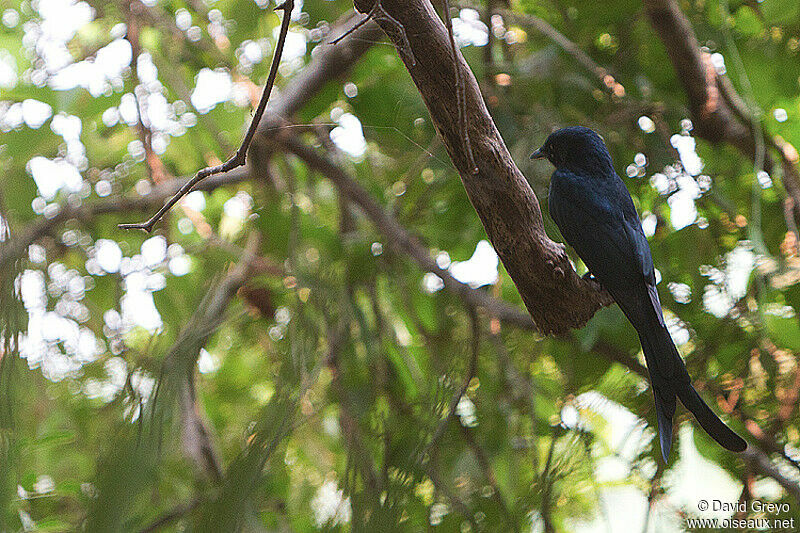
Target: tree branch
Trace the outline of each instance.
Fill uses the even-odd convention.
[[[350,71],[352,66],[384,35],[375,22],[368,22],[351,33],[334,46],[323,44],[318,45],[312,53],[312,60],[292,78],[291,84],[282,91],[279,96],[269,103],[266,114],[258,129],[259,134],[266,133],[274,124],[275,115],[285,118],[290,118],[329,82],[342,76]],[[334,24],[331,33],[348,32],[343,28],[350,28],[360,16],[352,14]]]
[[[275,82],[291,18],[290,14],[294,6],[294,0],[285,0],[282,4],[276,7],[284,12],[274,56],[262,96],[241,145],[233,156],[222,164],[202,169],[191,179],[184,184],[150,219],[142,223],[127,223],[117,225],[122,229],[140,229],[150,233],[154,226],[164,215],[174,205],[194,188],[198,183],[211,176],[229,171],[244,165],[246,161],[246,155],[264,112]]]
[[[547,333],[563,334],[570,329],[582,326],[599,308],[612,302],[608,295],[600,291],[597,285],[581,278],[575,273],[561,245],[550,240],[545,232],[538,200],[530,186],[513,161],[484,103],[475,78],[460,53],[456,53],[457,65],[465,83],[464,100],[469,116],[468,124],[469,136],[478,172],[473,172],[458,125],[459,107],[452,97],[457,88],[451,71],[441,67],[452,63],[452,52],[448,33],[430,3],[424,0],[381,0],[383,8],[403,26],[416,61],[410,61],[406,53],[401,56],[426,105],[490,239],[540,331]],[[392,27],[379,20],[381,26],[401,52],[404,45]],[[355,0],[356,9],[367,13],[375,3],[369,0]]]
[[[750,152],[754,151],[753,141],[748,128],[738,121],[722,96],[718,86],[716,72],[708,53],[702,50],[689,21],[684,15],[674,0],[644,0],[645,8],[653,27],[657,32],[665,46],[668,55],[678,75],[678,79],[687,93],[689,108],[697,135],[712,142],[729,141]]]
[[[770,459],[768,455],[756,447],[750,445],[741,455],[754,471],[771,478],[779,484],[798,502],[800,502],[800,486],[797,482],[786,477],[774,463]]]
[[[79,207],[73,207],[66,203],[61,205],[56,215],[50,218],[41,217],[16,231],[13,237],[0,248],[0,268],[4,269],[26,252],[28,246],[40,238],[54,231],[60,225],[70,220],[90,220],[101,215],[114,213],[146,211],[152,209],[177,193],[188,182],[189,178],[173,178],[155,186],[148,195],[134,195],[109,198],[101,201],[89,202]],[[250,178],[246,168],[239,168],[209,178],[196,186],[194,190],[210,191],[222,186],[239,183]]]
[[[159,530],[169,524],[185,516],[190,513],[199,506],[202,501],[200,498],[195,498],[187,503],[179,504],[170,510],[153,522],[144,528],[140,530],[140,533],[152,533]]]
[[[296,112],[331,80],[339,77],[348,71],[352,66],[383,34],[375,23],[368,23],[337,45],[320,48],[321,52],[314,55],[312,60],[302,71],[292,78],[292,83],[282,91],[280,97],[268,102],[267,110],[259,125],[258,134],[265,133],[276,124],[274,120],[275,116],[288,117]],[[65,203],[52,218],[38,218],[26,226],[18,229],[12,239],[5,242],[0,249],[0,268],[6,268],[26,251],[28,246],[70,219],[89,220],[102,214],[132,211],[147,211],[161,205],[186,185],[190,177],[172,179],[156,185],[148,195],[142,196],[135,195],[111,198],[86,204],[76,209]],[[209,177],[194,186],[192,190],[210,191],[225,185],[238,183],[251,179],[251,174],[246,168],[239,168]],[[149,17],[151,24],[162,19],[140,3],[140,13]],[[352,15],[333,27],[348,26],[358,15]],[[162,29],[169,30],[167,23]]]
[[[753,442],[749,442],[746,450],[740,454],[743,459],[755,472],[771,478],[777,482],[793,497],[800,503],[800,483],[785,476],[772,461],[767,453]],[[619,363],[644,378],[648,376],[646,368],[637,361],[610,345],[604,343],[595,346],[595,351],[610,361]],[[771,451],[784,455],[783,451],[779,446],[775,446],[765,442],[745,423],[746,428],[753,438],[762,446],[767,446]],[[717,391],[719,395],[722,391]]]
[[[195,365],[201,349],[223,321],[226,310],[238,291],[244,284],[253,272],[258,256],[257,252],[260,242],[257,232],[252,232],[239,262],[231,268],[222,280],[211,288],[198,310],[187,325],[183,329],[165,359],[163,364],[165,374],[162,379],[169,379],[168,374],[174,372],[180,416],[182,445],[185,452],[213,481],[218,482],[222,479],[222,471],[210,432],[197,404],[195,380]]]
[[[456,89],[456,98],[458,109],[458,126],[459,132],[463,139],[463,146],[469,168],[473,173],[477,172],[470,140],[468,123],[469,117],[464,97],[465,87],[464,73],[459,64],[458,59],[459,52],[456,44],[450,11],[449,0],[442,0],[442,4],[443,16],[449,39]]]

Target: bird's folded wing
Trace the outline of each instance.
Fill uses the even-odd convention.
[[[553,177],[554,181],[550,206],[551,215],[568,244],[572,246],[592,273],[612,294],[616,288],[625,289],[631,284],[655,285],[654,268],[648,244],[632,201],[622,182],[617,178],[618,183],[609,183],[602,187],[595,181],[577,176],[563,170],[557,170]]]

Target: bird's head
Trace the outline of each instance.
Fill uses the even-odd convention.
[[[539,159],[546,158],[557,168],[589,171],[593,174],[600,173],[613,172],[613,163],[610,155],[601,136],[592,130],[582,126],[571,126],[551,133],[542,147],[537,150],[531,155],[531,159]]]

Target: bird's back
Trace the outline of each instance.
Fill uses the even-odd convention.
[[[551,215],[565,239],[576,251],[591,272],[609,291],[630,286],[632,282],[641,282],[642,289],[650,281],[654,282],[654,272],[651,254],[632,200],[621,179],[615,175],[598,177],[582,175],[567,169],[556,169],[551,180],[548,202]]]

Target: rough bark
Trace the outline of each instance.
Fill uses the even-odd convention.
[[[459,51],[457,59],[465,84],[464,98],[467,111],[467,127],[477,171],[469,163],[463,140],[465,135],[459,129],[459,111],[455,96],[457,89],[452,67],[452,57],[447,30],[428,0],[381,0],[382,8],[402,26],[407,42],[394,23],[386,18],[379,18],[378,22],[397,48],[430,113],[432,119],[460,176],[467,193],[483,224],[489,238],[516,286],[529,312],[542,333],[562,334],[572,328],[581,327],[601,307],[610,303],[610,297],[599,289],[597,285],[579,277],[570,264],[562,245],[549,239],[545,232],[538,200],[527,181],[515,164],[487,109],[474,76]],[[375,4],[372,0],[355,0],[356,9],[367,14]]]

